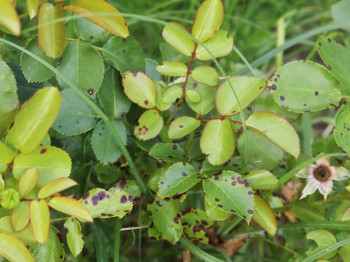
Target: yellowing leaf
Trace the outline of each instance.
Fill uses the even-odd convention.
[[[191,133],[195,130],[201,125],[200,121],[194,118],[186,116],[183,116],[176,119],[170,124],[168,132],[168,135],[170,139],[178,139],[183,137]]]
[[[213,36],[214,32],[218,31],[222,23],[224,16],[224,9],[223,4],[221,0],[205,0],[198,9],[196,15],[194,23],[192,28],[192,32],[193,36],[197,38],[199,41],[204,42],[211,38]]]
[[[124,18],[117,9],[106,1],[98,0],[72,0],[71,3],[72,5],[65,6],[64,9],[82,15],[87,19],[111,33],[118,36],[125,38],[129,35],[129,31]]]
[[[8,143],[12,145],[23,153],[29,153],[39,146],[53,123],[59,111],[61,103],[61,97],[57,88],[46,87],[48,88],[43,88],[36,92],[22,107],[16,116],[14,124],[8,133],[7,139]]]
[[[68,197],[58,196],[60,197],[53,197],[48,203],[51,208],[55,209],[60,212],[70,215],[84,221],[87,221],[92,222],[93,220],[92,216],[88,210],[83,204],[76,200]]]
[[[277,222],[274,214],[273,211],[269,205],[261,196],[255,194],[254,198],[254,202],[255,206],[254,209],[253,220],[254,220],[271,235],[275,235],[277,228]]]
[[[12,262],[22,261],[29,262],[35,262],[33,257],[22,241],[11,235],[6,233],[0,233],[0,256],[2,256],[8,260]]]
[[[186,76],[187,70],[187,66],[184,64],[180,62],[175,61],[171,62],[168,62],[164,61],[163,65],[158,65],[156,68],[157,71],[163,75],[172,76],[176,76],[180,77],[182,76]]]
[[[138,125],[136,127],[135,125],[134,133],[137,138],[141,140],[148,140],[153,138],[157,136],[161,131],[163,127],[164,123],[164,121],[162,117],[157,110],[152,109],[144,112],[141,116],[138,121]]]
[[[33,228],[33,232],[35,237],[39,243],[44,244],[48,238],[49,234],[50,222],[50,213],[48,205],[46,201],[44,200],[32,200],[30,206],[30,220]]]
[[[136,73],[132,73],[129,71],[125,73],[124,72],[122,81],[123,83],[125,93],[130,100],[142,107],[146,109],[150,109],[155,106],[157,93],[156,92],[156,88],[155,84],[152,79],[145,74],[141,72]]]
[[[33,231],[32,227],[30,223],[22,230],[17,232],[13,230],[13,227],[11,221],[11,217],[9,216],[5,216],[1,218],[0,219],[0,232],[8,233],[24,242],[27,245],[33,245],[37,243],[37,242],[33,235]]]
[[[6,170],[8,166],[14,158],[15,157],[15,153],[4,144],[0,141],[0,173],[5,171]]]
[[[180,24],[175,22],[171,22],[170,25],[168,25],[164,27],[162,35],[165,41],[174,48],[181,53],[187,56],[191,56],[192,54],[195,49],[195,43],[189,35],[185,33],[186,29]]]
[[[40,174],[38,169],[36,168],[31,168],[27,170],[26,170],[24,174],[22,175],[21,176],[19,180],[19,187],[18,185],[19,192],[22,197],[26,197],[27,196],[32,192],[36,185]]]
[[[15,8],[12,1],[10,0],[2,0],[1,2],[0,15],[0,27],[2,27],[9,31],[11,33],[17,36],[20,35],[20,21]]]
[[[83,248],[84,244],[83,236],[81,232],[81,227],[80,222],[75,219],[71,219],[70,217],[64,224],[64,228],[67,233],[67,241],[69,248],[73,255],[75,257],[80,254]]]
[[[39,13],[38,22],[38,42],[41,49],[45,52],[48,57],[57,58],[61,57],[65,48],[66,40],[66,31],[64,22],[63,17],[62,3],[57,1],[55,5],[48,3],[43,4],[40,9]]]
[[[28,224],[30,219],[29,216],[29,202],[23,201],[22,201],[17,207],[13,209],[11,216],[11,223],[14,230],[15,231],[22,231]]]
[[[191,77],[192,75],[193,80],[194,80],[199,83],[205,84],[211,86],[216,86],[218,83],[220,79],[218,74],[217,71],[213,68],[209,66],[199,66],[192,70]]]
[[[30,19],[32,19],[37,15],[39,8],[39,0],[26,0],[26,3],[28,12]]]
[[[46,198],[57,193],[62,191],[66,189],[74,186],[77,185],[77,182],[71,179],[66,177],[61,177],[63,178],[59,178],[50,182],[41,188],[38,193],[38,198],[41,199]]]

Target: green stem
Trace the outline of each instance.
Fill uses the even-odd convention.
[[[137,170],[135,165],[128,151],[122,141],[120,137],[113,124],[108,117],[94,102],[90,97],[81,90],[68,79],[67,80],[66,76],[57,70],[51,65],[36,55],[21,47],[5,39],[0,38],[0,42],[2,42],[15,48],[25,53],[44,65],[52,71],[68,85],[77,95],[81,97],[84,102],[98,115],[99,115],[106,125],[112,134],[119,147],[121,151],[128,163],[132,174],[141,191],[142,191],[148,200],[150,202],[153,198],[143,179]]]
[[[205,252],[192,243],[191,241],[183,237],[180,240],[181,244],[186,248],[195,256],[205,262],[224,262],[224,261],[213,256]]]
[[[121,233],[121,225],[122,227],[121,219],[117,218],[115,225],[115,232],[114,237],[115,235],[114,242],[114,257],[113,261],[116,262],[120,262],[120,255]]]

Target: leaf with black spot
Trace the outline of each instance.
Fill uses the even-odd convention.
[[[174,143],[158,143],[152,147],[149,153],[151,156],[159,160],[161,160],[165,162],[175,162],[184,161],[185,157],[185,153],[184,151],[178,144]]]

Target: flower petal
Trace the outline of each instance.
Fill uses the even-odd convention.
[[[304,189],[302,193],[302,197],[301,195],[300,199],[304,198],[308,195],[310,195],[314,193],[320,186],[320,182],[314,179],[310,179]]]
[[[318,166],[322,165],[323,166],[329,166],[330,164],[329,159],[326,157],[324,157],[316,161],[316,165]]]
[[[324,199],[326,199],[328,194],[331,193],[333,185],[333,181],[331,180],[327,180],[329,181],[323,182],[321,183],[319,187],[320,194],[321,193],[324,197]]]
[[[335,167],[335,176],[331,179],[338,181],[340,181],[350,178],[350,171],[343,167]]]

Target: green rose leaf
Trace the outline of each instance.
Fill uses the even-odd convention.
[[[93,218],[104,218],[117,217],[122,218],[133,209],[133,197],[128,194],[125,190],[120,187],[114,187],[107,191],[107,190],[99,188],[95,188],[91,190],[82,197],[81,201],[91,214]]]
[[[62,105],[59,113],[52,127],[60,133],[69,136],[77,135],[88,131],[92,129],[96,124],[95,116],[95,112],[84,102],[82,98],[75,93],[72,89],[66,89],[61,92],[62,100]]]
[[[55,119],[58,114],[62,101],[62,99],[58,89],[48,87],[39,90],[24,104],[16,116],[14,124],[8,133],[7,138],[8,143],[12,145],[23,153],[28,153],[37,148],[44,138]]]
[[[165,103],[174,103],[176,100],[177,99],[181,97],[183,91],[181,87],[177,86],[173,86],[169,88],[163,93],[162,101]]]
[[[33,262],[35,261],[32,255],[26,247],[22,241],[10,234],[6,233],[0,233],[0,256],[1,256],[10,261],[20,261]]]
[[[199,175],[197,170],[191,165],[184,162],[182,163],[176,163],[169,167],[166,171],[161,177],[159,181],[159,192],[162,197],[168,197],[184,193],[185,192],[201,181],[201,177]]]
[[[14,75],[12,71],[8,65],[4,62],[0,60],[0,112],[1,114],[8,113],[16,109],[18,105],[17,86],[16,80]]]
[[[141,116],[138,121],[138,125],[134,128],[134,133],[137,138],[141,140],[148,140],[153,138],[157,136],[161,131],[163,127],[164,123],[164,121],[157,110],[152,109],[144,112]]]
[[[32,168],[38,168],[40,175],[37,182],[37,185],[39,188],[52,181],[59,178],[63,177],[67,177],[70,175],[71,167],[71,160],[69,156],[66,152],[61,149],[54,147],[48,146],[43,147],[39,147],[31,153],[27,154],[22,153],[17,156],[14,161],[13,168],[13,174],[18,180],[26,170]]]
[[[345,28],[349,29],[350,28],[349,15],[348,17],[350,10],[350,4],[348,0],[342,0],[333,5],[332,6],[332,16],[336,23],[340,24],[341,25]]]
[[[145,72],[145,59],[143,50],[141,45],[131,36],[124,39],[120,37],[116,37],[110,38],[107,42],[103,47],[103,55],[106,61],[110,62],[116,69],[122,73],[127,71],[136,72],[140,71]]]
[[[222,165],[231,158],[234,152],[235,148],[235,138],[234,133],[231,122],[226,119],[222,120],[218,119],[208,121],[204,128],[201,136],[200,145],[201,149],[204,154],[208,155],[208,160],[210,164],[215,165]]]
[[[18,232],[24,230],[28,225],[30,220],[29,211],[29,202],[25,202],[23,201],[19,203],[19,205],[15,208],[13,210],[11,216],[11,223],[14,231]]]
[[[149,152],[149,155],[159,160],[166,162],[175,162],[184,161],[185,157],[185,152],[178,144],[172,143],[158,143],[153,146]]]
[[[124,73],[122,79],[123,84],[125,93],[129,99],[133,102],[146,109],[150,109],[154,107],[156,102],[157,93],[156,88],[154,81],[145,74],[141,72],[133,73],[129,72]]]
[[[190,36],[189,33],[184,33],[187,31],[185,27],[180,24],[176,22],[171,22],[170,24],[164,27],[162,35],[165,41],[174,48],[181,53],[187,56],[191,56],[195,48],[195,43]]]
[[[190,89],[186,91],[186,100],[191,103],[191,102],[195,104],[201,102],[202,98],[195,90]]]
[[[207,233],[205,229],[209,228],[213,223],[212,219],[208,217],[208,216],[205,211],[204,211],[200,209],[192,209],[187,212],[181,216],[181,222],[183,225],[184,234],[190,239],[192,240],[196,240],[204,244],[208,244],[209,243],[209,239]]]
[[[62,2],[56,2],[55,5],[48,3],[44,3],[40,8],[38,19],[38,42],[41,49],[45,52],[48,57],[57,58],[61,57],[65,49],[66,43],[66,31],[65,24],[63,19],[63,15]]]
[[[337,113],[335,119],[335,125],[334,136],[335,140],[339,147],[341,147],[345,152],[350,153],[350,104],[348,103],[343,105]]]
[[[204,203],[207,216],[211,219],[215,221],[221,221],[226,219],[233,215],[232,213],[225,211],[221,209],[214,205],[210,205],[206,197],[205,198]]]
[[[64,228],[66,232],[67,236],[67,240],[68,246],[74,257],[78,256],[81,252],[83,248],[84,244],[83,236],[81,232],[81,226],[79,221],[75,219],[71,218],[64,223]]]
[[[1,113],[0,111],[0,137],[2,137],[8,129],[10,125],[11,125],[14,120],[15,116],[17,112],[17,108],[15,108],[15,109],[7,113]]]
[[[38,14],[39,8],[39,0],[26,0],[26,3],[28,12],[30,19],[32,19]]]
[[[251,219],[254,212],[254,200],[253,193],[250,186],[248,181],[242,178],[239,174],[232,171],[223,171],[221,174],[217,174],[203,181],[203,188],[207,198],[209,204],[227,212],[235,213],[249,222]]]
[[[202,123],[198,120],[194,118],[186,116],[183,116],[178,118],[171,122],[170,127],[169,125],[168,135],[170,139],[178,139],[183,137],[191,133],[197,129],[201,124]]]
[[[249,173],[246,177],[248,181],[253,189],[259,189],[263,190],[272,189],[278,187],[279,183],[277,178],[271,172],[264,170],[254,170]]]
[[[341,96],[336,79],[334,77],[327,69],[320,65],[309,61],[294,61],[285,65],[277,72],[273,78],[273,84],[269,87],[273,96],[275,101],[282,107],[285,107],[294,112],[298,113],[302,113],[306,111],[316,111],[337,106],[341,98]]]
[[[292,125],[287,121],[283,118],[273,113],[260,111],[261,112],[256,112],[250,115],[245,124],[254,131],[264,136],[276,145],[285,151],[290,154],[295,158],[298,158],[300,151],[300,143],[298,135]]]
[[[0,173],[4,172],[8,167],[8,166],[12,161],[14,158],[16,154],[13,151],[0,141]]]
[[[44,200],[32,200],[30,203],[30,219],[33,229],[33,233],[38,243],[43,244],[46,242],[49,236],[50,220],[50,213],[48,205],[46,201]]]
[[[175,61],[171,62],[167,62],[165,61],[164,60],[163,65],[158,65],[156,68],[157,71],[163,75],[170,76],[178,76],[176,77],[186,76],[188,70],[186,65],[180,62]]]
[[[22,241],[27,245],[31,246],[36,244],[37,242],[33,234],[33,229],[30,223],[22,230],[18,232],[14,231],[13,225],[11,220],[11,216],[5,216],[1,218],[0,219],[0,231],[6,233],[7,233],[17,238]],[[28,211],[28,217],[29,215],[29,209]]]
[[[216,96],[216,107],[219,114],[224,115],[231,115],[238,114],[242,110],[252,103],[255,98],[256,98],[263,92],[267,85],[267,81],[261,78],[241,76],[237,76],[229,79],[229,81],[225,81],[218,89]]]
[[[172,243],[176,243],[181,237],[183,228],[180,222],[180,211],[179,206],[177,202],[171,200],[167,201],[162,199],[156,198],[154,202],[148,205],[147,209],[151,212],[154,224],[165,240],[166,239]]]
[[[315,249],[322,249],[329,246],[333,245],[337,243],[337,240],[335,236],[331,232],[327,230],[319,229],[320,230],[315,230],[307,233],[306,236],[307,239],[314,240],[317,244],[319,248]],[[321,257],[324,259],[329,259],[336,255],[338,250],[336,249],[332,251]]]
[[[100,122],[95,128],[92,135],[91,139],[92,147],[97,159],[103,164],[105,165],[116,162],[120,158],[121,154],[119,147],[112,134],[110,130],[109,130],[104,122]],[[119,121],[114,121],[114,127],[116,131],[120,136],[124,145],[126,145],[127,141],[126,129],[123,123]]]
[[[187,95],[186,97],[186,101],[189,107],[198,114],[201,115],[205,115],[211,111],[214,107],[215,95],[216,89],[215,87],[211,87],[206,85],[191,81],[191,79],[190,79],[187,85],[187,91],[186,93],[191,90],[195,91],[197,93],[201,100],[191,101]]]
[[[58,64],[57,69],[62,74],[75,85],[81,89],[85,90],[89,95],[92,95],[98,91],[102,83],[104,74],[104,65],[103,60],[99,52],[89,45],[78,42],[68,42],[65,52],[63,54],[61,62]],[[70,88],[60,77],[56,77],[61,87],[66,88]]]
[[[219,82],[219,76],[216,70],[213,68],[209,66],[199,66],[192,70],[192,71],[191,75],[194,81],[210,86],[216,86]]]
[[[168,103],[164,102],[163,95],[167,92],[168,88],[164,82],[156,82],[157,95],[156,102],[156,107],[159,111],[164,112],[162,111],[167,111],[172,105],[172,103]]]
[[[51,78],[55,73],[40,62],[25,53],[22,53],[20,61],[22,70],[24,75],[28,82],[42,82],[47,80]],[[49,57],[45,55],[45,54],[40,48],[37,42],[36,37],[27,43],[26,49],[37,56],[42,59],[47,63],[54,67],[55,67],[57,60]]]
[[[18,36],[20,35],[21,27],[20,20],[16,11],[15,6],[11,0],[5,0],[1,2],[0,19],[0,26],[4,28],[10,32],[10,33],[15,35]]]
[[[76,36],[80,39],[84,41],[90,42],[94,42],[103,41],[104,39],[108,34],[104,29],[86,19],[77,17],[74,21],[74,29]]]
[[[265,199],[258,195],[254,195],[254,202],[255,206],[254,209],[253,220],[255,221],[271,235],[275,235],[277,228],[277,221],[273,211],[270,206],[266,201]]]

